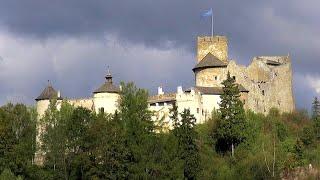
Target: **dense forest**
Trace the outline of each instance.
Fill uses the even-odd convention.
[[[131,83],[123,84],[118,111],[114,114],[96,113],[84,108],[74,107],[63,101],[59,111],[55,105],[56,101],[53,99],[44,117],[38,123],[35,109],[21,104],[8,104],[0,107],[0,179],[278,179],[298,167],[309,167],[318,168],[320,164],[320,104],[316,97],[313,103],[311,116],[305,111],[297,111],[290,113],[281,113],[276,109],[272,109],[267,115],[257,114],[251,111],[244,111],[242,103],[239,99],[239,89],[230,76],[227,80],[223,82],[224,88],[219,111],[212,111],[212,118],[203,124],[197,124],[195,119],[188,109],[179,114],[175,105],[171,110],[170,117],[173,123],[173,130],[163,130],[160,123],[152,121],[152,112],[148,111],[148,91],[140,89]],[[42,143],[39,149],[46,154],[43,166],[36,166],[33,161],[36,150],[37,123],[46,129],[40,137]]]

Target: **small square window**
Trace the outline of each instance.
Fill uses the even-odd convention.
[[[214,78],[216,81],[218,79],[216,75]]]

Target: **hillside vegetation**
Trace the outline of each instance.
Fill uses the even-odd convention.
[[[175,105],[171,111],[171,118],[174,123],[173,129],[165,133],[160,125],[151,120],[152,112],[148,111],[148,91],[136,87],[131,83],[122,85],[123,88],[119,105],[119,110],[114,115],[106,114],[98,114],[82,107],[76,108],[63,101],[60,111],[56,109],[55,101],[52,101],[50,107],[39,123],[45,130],[40,138],[43,144],[39,148],[46,154],[43,167],[36,166],[33,161],[36,150],[36,115],[35,110],[22,104],[8,104],[0,108],[0,173],[0,179],[278,179],[298,167],[308,167],[310,163],[314,169],[320,166],[320,130],[319,103],[316,99],[313,105],[313,114],[310,118],[305,110],[280,114],[277,109],[272,109],[267,116],[249,111],[245,112],[238,98],[239,92],[231,80],[224,82],[225,87],[220,110],[212,112],[212,118],[203,124],[197,124],[195,119],[188,109],[179,114]]]

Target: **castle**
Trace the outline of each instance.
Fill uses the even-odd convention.
[[[197,123],[202,123],[211,117],[211,112],[215,109],[219,109],[220,96],[222,93],[222,81],[226,79],[228,71],[235,80],[241,93],[241,100],[243,101],[245,109],[249,109],[255,112],[267,114],[271,107],[277,108],[282,112],[290,112],[294,110],[295,106],[292,89],[292,77],[291,60],[289,56],[262,56],[254,57],[250,65],[246,67],[235,63],[235,61],[228,58],[228,39],[224,36],[206,36],[197,38],[197,58],[195,67],[192,69],[195,75],[195,86],[184,90],[181,86],[177,87],[177,91],[173,93],[164,93],[162,87],[158,87],[158,94],[154,96],[149,96],[149,109],[154,112],[154,119],[164,119],[167,123],[167,127],[170,128],[171,124],[169,117],[169,111],[172,107],[174,103],[178,106],[178,111],[181,112],[186,108],[190,109],[191,113],[195,116]],[[121,87],[114,84],[111,73],[109,71],[106,76],[106,80],[98,89],[94,91],[92,98],[74,99],[64,99],[68,102],[76,107],[81,106],[97,112],[114,113],[117,108],[118,101],[120,97]],[[47,109],[51,99],[58,99],[58,107],[63,99],[57,91],[50,85],[43,90],[43,92],[36,99],[37,110],[39,117],[42,117]]]

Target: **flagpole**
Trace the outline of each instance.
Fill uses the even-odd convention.
[[[212,7],[211,10],[211,36],[213,37],[214,32],[213,27],[213,16]]]

